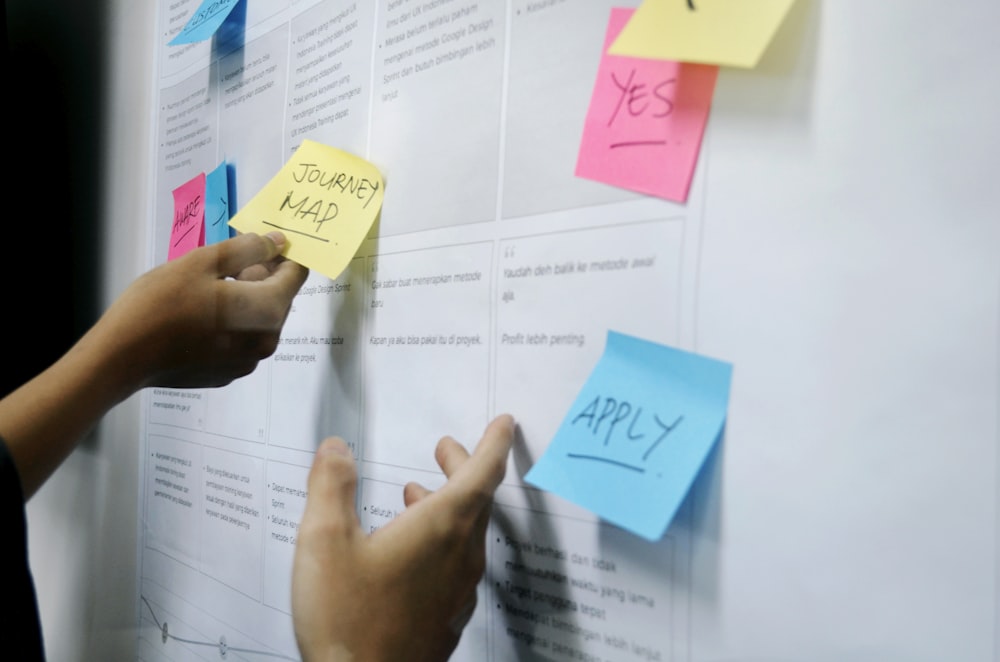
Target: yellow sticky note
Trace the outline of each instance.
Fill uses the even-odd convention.
[[[380,210],[384,194],[384,186],[380,173],[372,164],[350,153],[306,139],[274,178],[231,219],[229,224],[241,232],[266,233],[275,230],[281,230],[288,241],[284,256],[334,279],[342,273],[356,253]]]
[[[795,0],[645,0],[607,52],[613,55],[751,68],[756,65],[791,6]]]

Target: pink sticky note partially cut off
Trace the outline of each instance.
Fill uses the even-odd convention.
[[[586,119],[576,170],[578,176],[678,202],[686,202],[712,100],[718,70],[716,66],[608,55],[607,50],[633,14],[633,9],[614,8],[611,14],[594,91]]]
[[[174,206],[174,212],[168,251],[168,261],[175,259],[200,246],[204,246],[205,240],[204,218],[205,208],[206,176],[203,172],[202,173],[173,190]]]

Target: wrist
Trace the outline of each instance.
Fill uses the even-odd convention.
[[[71,350],[76,360],[82,363],[98,377],[94,386],[101,392],[109,408],[146,386],[153,371],[152,364],[156,351],[136,336],[135,327],[142,323],[124,324],[105,316],[98,321]]]

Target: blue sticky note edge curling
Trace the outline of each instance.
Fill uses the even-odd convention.
[[[205,227],[205,244],[209,245],[229,239],[231,230],[228,224],[230,217],[229,188],[227,164],[224,162],[206,176]]]
[[[524,478],[527,482],[574,502],[615,524],[649,540],[659,540],[664,535],[704,463],[717,442],[725,423],[732,370],[730,364],[609,330],[605,351],[544,454]]]
[[[177,35],[169,42],[170,46],[201,42],[211,38],[223,23],[240,0],[203,0],[202,4],[193,12],[189,20]]]

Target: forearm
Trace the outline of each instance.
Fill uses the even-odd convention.
[[[128,396],[140,386],[137,367],[126,363],[115,350],[113,338],[106,327],[100,322],[50,368],[0,401],[0,434],[6,441],[19,473],[25,498],[32,496],[81,439],[109,409]]]
[[[113,406],[144,386],[201,387],[221,386],[251,372],[260,360],[273,352],[292,300],[308,273],[301,266],[278,259],[285,238],[277,234],[264,237],[245,235],[208,247],[203,247],[142,275],[121,295],[89,332],[62,358],[38,377],[0,401],[0,434],[6,441],[19,472],[25,497],[32,495],[70,452],[82,436]],[[253,282],[226,279],[254,269],[262,272]]]

